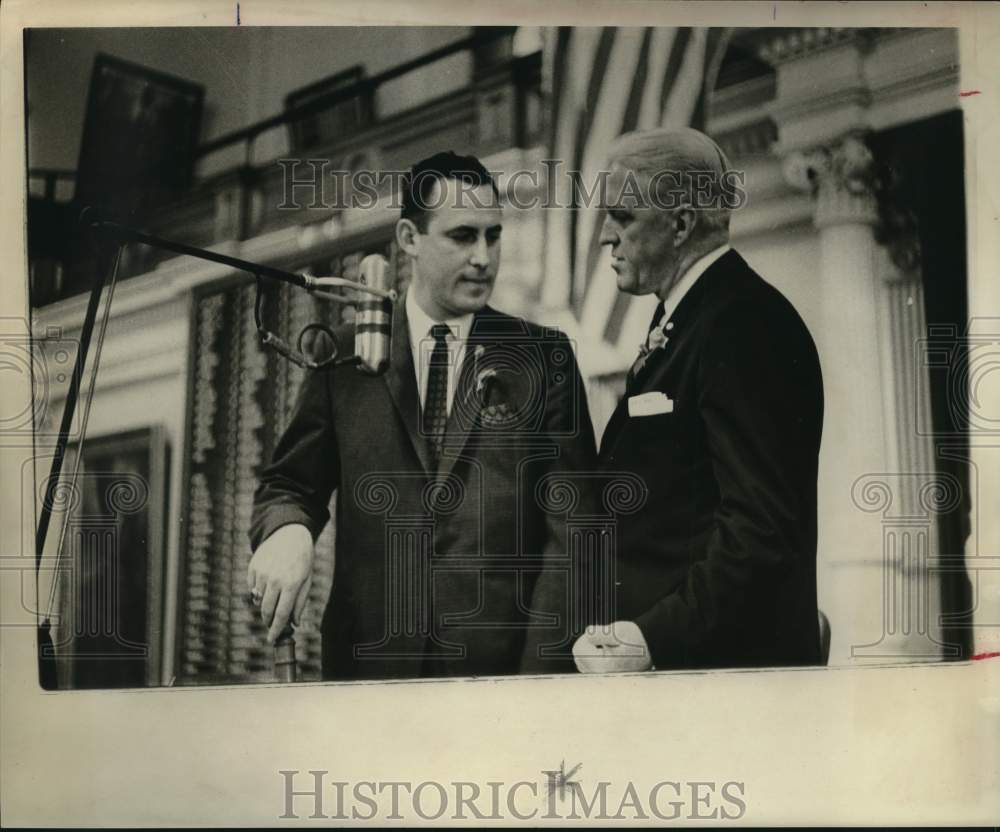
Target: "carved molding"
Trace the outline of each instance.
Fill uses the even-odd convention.
[[[866,45],[871,44],[880,33],[893,31],[891,29],[830,27],[799,27],[764,30],[755,43],[757,57],[773,66],[846,43],[857,42]]]
[[[867,112],[872,102],[872,93],[862,82],[856,81],[822,93],[811,90],[794,97],[788,97],[776,100],[766,107],[768,114],[780,125],[784,128],[788,125],[819,119],[829,123],[831,113],[841,112],[855,114],[852,118],[866,124],[860,114]]]
[[[731,114],[739,114],[774,100],[777,91],[775,72],[764,76],[754,77],[711,92],[709,98],[709,122],[713,124],[723,121]]]
[[[771,118],[765,118],[725,132],[713,133],[713,137],[724,151],[730,160],[751,155],[769,154],[778,139],[778,127]]]
[[[916,216],[900,195],[900,182],[891,165],[877,160],[861,134],[850,134],[835,144],[789,154],[784,160],[782,168],[786,181],[798,190],[810,193],[813,198],[814,225],[818,228],[847,223],[871,224],[876,242],[884,247],[897,271],[885,277],[887,281],[912,280],[919,274],[921,254]]]
[[[760,30],[744,36],[744,49],[767,49],[771,41],[788,42],[779,51],[777,95],[761,107],[778,125],[783,151],[804,150],[831,141],[849,132],[882,129],[957,107],[958,66],[957,37],[948,30],[918,29],[872,29],[866,30]],[[761,118],[760,106],[754,105],[719,112],[716,124],[714,111],[712,127],[721,133]]]
[[[783,171],[787,181],[798,190],[809,192],[814,196],[814,222],[817,228],[846,223],[858,223],[874,225],[879,219],[875,192],[876,173],[874,156],[861,137],[852,133],[833,145],[820,147],[809,151],[792,153],[783,161]]]

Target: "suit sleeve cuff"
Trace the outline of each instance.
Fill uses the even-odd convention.
[[[654,667],[659,670],[683,666],[684,660],[684,646],[681,639],[671,635],[669,624],[669,616],[664,607],[668,600],[664,599],[634,619],[635,623],[639,628],[645,640]]]
[[[262,542],[283,526],[294,524],[299,524],[309,528],[314,544],[326,522],[326,518],[319,522],[300,507],[292,504],[271,505],[255,523],[251,535],[251,547],[255,551]]]

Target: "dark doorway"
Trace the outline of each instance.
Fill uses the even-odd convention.
[[[909,247],[919,255],[927,322],[927,351],[948,359],[927,363],[936,474],[959,484],[961,498],[938,515],[939,555],[949,562],[941,577],[944,643],[959,648],[949,659],[967,659],[971,653],[973,596],[965,566],[964,549],[970,530],[969,412],[967,399],[961,393],[968,368],[967,326],[969,321],[967,275],[964,147],[962,113],[956,110],[878,133],[870,144],[883,169],[884,194],[897,206],[903,206],[906,216],[897,215],[894,227],[882,231],[890,237],[910,236]]]

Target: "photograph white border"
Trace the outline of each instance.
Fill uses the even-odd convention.
[[[1000,816],[1000,658],[955,664],[611,676],[230,687],[45,693],[38,687],[34,628],[0,626],[0,806],[6,826],[295,825],[332,823],[301,810],[298,820],[284,818],[283,770],[324,770],[329,781],[480,782],[544,782],[543,770],[579,765],[584,782],[611,781],[619,794],[630,781],[641,795],[660,781],[742,781],[746,810],[738,824],[993,824]],[[470,2],[264,2],[240,1],[240,25],[520,25],[959,26],[962,89],[980,92],[962,100],[966,129],[970,316],[1000,318],[1000,165],[1000,8],[991,4],[799,3],[509,2],[501,13],[494,4]],[[0,8],[1,249],[0,318],[27,317],[24,148],[23,28],[34,26],[235,26],[236,2],[6,2]],[[0,605],[19,604],[20,580],[13,557],[23,556],[22,509],[21,468],[31,449],[2,447]],[[972,438],[983,498],[996,494],[997,456],[994,445]],[[1000,554],[998,513],[980,510],[980,552]],[[977,636],[977,652],[1000,651],[1000,626]],[[1000,414],[1000,385],[987,385],[984,412]],[[2,393],[31,401],[27,383]],[[468,825],[477,821],[443,816],[433,824]],[[382,823],[427,823],[409,812],[404,820],[377,819]],[[524,823],[562,825],[540,813]]]

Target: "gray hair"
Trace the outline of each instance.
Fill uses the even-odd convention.
[[[732,174],[727,157],[717,143],[704,133],[691,128],[659,128],[623,134],[612,142],[609,152],[609,163],[631,171],[648,184],[656,182],[650,190],[651,201],[659,207],[695,207],[698,215],[695,233],[698,238],[723,232],[728,233],[730,215],[734,194],[725,187],[732,184]]]

